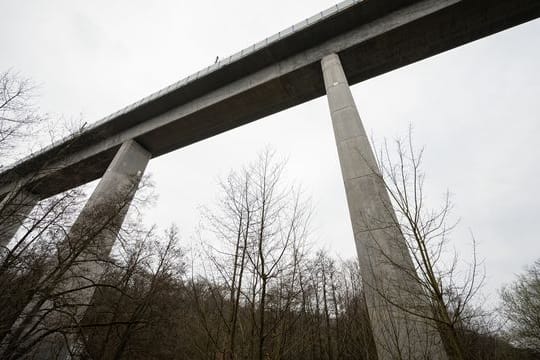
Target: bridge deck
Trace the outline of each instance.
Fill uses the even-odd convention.
[[[353,84],[536,18],[540,16],[540,0],[426,0],[422,1],[400,0],[350,0],[341,3],[194,74],[111,115],[80,132],[18,162],[0,174],[0,198],[9,191],[17,180],[27,181],[30,190],[43,198],[50,196],[101,177],[121,143],[129,139],[135,139],[156,157],[166,153],[323,95],[324,89],[319,63],[321,57],[334,52],[339,54],[349,81]]]

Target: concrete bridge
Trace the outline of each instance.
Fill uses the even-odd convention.
[[[384,263],[379,247],[384,247],[391,255],[392,261],[407,269],[414,269],[398,228],[380,228],[381,219],[393,224],[394,215],[384,211],[389,200],[379,176],[376,163],[348,86],[536,18],[540,15],[540,0],[421,0],[348,0],[305,20],[116,112],[80,132],[18,162],[0,174],[0,212],[9,210],[12,202],[24,206],[17,213],[23,216],[40,200],[97,179],[102,179],[73,228],[80,228],[97,208],[117,202],[120,196],[128,196],[125,189],[137,184],[149,160],[188,145],[326,94],[328,98],[358,253],[365,285],[366,297],[380,359],[392,358],[393,348],[400,348],[413,331],[419,338],[409,345],[413,357],[419,356],[421,349],[429,348],[428,354],[432,359],[446,358],[438,337],[428,323],[417,324],[407,312],[393,306],[380,297],[380,291],[394,283],[407,283],[416,295],[422,293],[412,278]],[[19,220],[0,224],[0,245],[6,245],[19,224]],[[389,323],[396,324],[398,341],[390,346],[387,337]],[[105,254],[109,252],[115,238],[108,236],[102,240]],[[395,301],[407,308],[406,296],[395,294]],[[121,211],[116,223],[121,224],[125,212]],[[421,308],[428,314],[430,309],[420,304]]]

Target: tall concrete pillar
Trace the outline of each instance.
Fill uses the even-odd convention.
[[[131,140],[123,144],[120,148],[94,191],[71,228],[60,252],[61,260],[65,261],[70,266],[64,276],[65,280],[58,290],[62,291],[83,287],[98,282],[104,271],[103,264],[108,261],[110,253],[144,171],[151,157],[150,153],[136,142]],[[78,290],[75,294],[77,302],[83,304],[91,299],[95,288],[91,287],[82,292]],[[86,307],[77,307],[77,313],[72,315],[74,319],[80,320],[84,314]]]
[[[150,153],[134,141],[130,140],[122,145],[68,233],[67,237],[60,247],[54,274],[49,275],[43,291],[44,295],[38,295],[28,304],[20,317],[15,323],[7,340],[4,340],[0,354],[7,354],[20,344],[28,344],[51,328],[61,328],[67,325],[74,325],[83,318],[87,308],[91,302],[95,289],[92,285],[98,282],[104,271],[104,264],[108,258],[132,199],[145,169],[151,157]],[[47,337],[32,355],[34,359],[67,358],[67,349],[65,345],[65,336],[69,339],[74,340],[69,334],[63,336],[59,334]],[[54,311],[57,301],[64,304],[58,311]],[[51,301],[57,294],[62,294],[61,298]],[[38,318],[41,318],[40,324],[36,326]]]
[[[399,229],[389,197],[379,171],[376,160],[360,118],[338,55],[332,54],[323,58],[321,64],[345,188],[346,194],[363,280],[365,296],[379,360],[394,359],[447,359],[434,323],[412,314],[424,315],[429,318],[431,314],[426,297],[421,288],[404,238]]]
[[[69,252],[81,251],[81,255],[88,256],[107,257],[110,252],[126,214],[129,206],[151,156],[149,152],[132,139],[124,143],[120,148],[107,169],[99,183],[90,197],[70,230],[65,243],[69,246]]]
[[[3,197],[5,198],[0,203],[0,250],[6,247],[17,231],[23,222],[28,216],[37,203],[39,199],[37,196],[23,189],[17,189]]]

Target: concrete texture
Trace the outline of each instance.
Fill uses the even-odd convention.
[[[122,143],[133,138],[155,157],[323,95],[324,89],[319,63],[324,56],[338,52],[350,84],[356,83],[538,17],[540,13],[540,3],[535,0],[485,0],[471,1],[449,0],[365,0],[361,1],[347,1],[302,22],[209,67],[109,116],[96,124],[16,164],[0,174],[0,197],[12,190],[17,180],[26,182],[30,191],[44,198],[101,177]]]
[[[53,276],[43,290],[47,295],[38,294],[26,307],[19,319],[13,324],[11,336],[2,344],[0,355],[10,347],[9,343],[25,343],[39,335],[40,327],[37,334],[28,337],[24,334],[35,322],[37,317],[47,314],[41,324],[42,329],[66,326],[83,318],[87,308],[86,304],[90,304],[95,290],[92,284],[97,283],[103,274],[111,250],[135,192],[152,154],[131,139],[122,145],[70,230],[65,240],[61,245],[58,256],[59,262],[53,265],[60,270]],[[32,355],[36,359],[63,358],[67,351],[64,338],[58,334],[47,339]],[[77,305],[75,306],[62,307],[62,312],[50,311],[55,305],[48,299],[58,293],[64,294],[58,301]]]
[[[71,249],[82,241],[89,241],[97,247],[89,249],[86,242],[84,253],[91,251],[95,255],[101,257],[107,257],[110,252],[134,194],[138,186],[145,169],[151,157],[150,153],[133,140],[129,140],[121,146],[93,193],[70,230],[66,241],[72,242]],[[92,239],[94,236],[98,240]]]
[[[432,317],[427,300],[422,290],[404,239],[397,224],[395,215],[375,158],[360,118],[339,58],[335,53],[322,58],[321,64],[339,157],[360,265],[367,305],[379,359],[447,359],[438,332],[434,330],[435,325],[419,316]],[[421,315],[415,317],[409,313]]]
[[[0,250],[6,247],[24,221],[37,203],[39,199],[37,196],[22,189],[18,189],[13,191],[4,198],[0,203]]]
[[[69,280],[62,286],[63,290],[81,287],[97,282],[103,274],[102,262],[108,260],[110,252],[113,246],[132,199],[151,156],[151,154],[134,141],[130,140],[122,145],[96,188],[70,230],[64,245],[65,258],[73,257],[73,264],[65,277]],[[89,302],[95,289],[90,287],[87,292],[77,292],[77,302],[83,304]],[[85,311],[85,307],[79,307],[74,318],[80,320]]]
[[[380,359],[409,358],[445,359],[439,337],[428,324],[400,308],[429,315],[410,257],[399,229],[371,149],[349,89],[349,83],[353,84],[519,24],[540,16],[540,3],[536,0],[421,0],[366,0],[344,2],[226,59],[127,107],[60,142],[15,164],[0,174],[0,199],[7,205],[9,199],[20,205],[15,222],[0,225],[0,246],[15,233],[21,218],[27,215],[36,201],[103,177],[73,226],[60,250],[59,259],[67,263],[48,291],[55,293],[86,286],[99,280],[104,270],[103,262],[109,255],[135,190],[150,158],[161,155],[323,95],[327,93],[364,284],[367,304]],[[53,311],[46,319],[48,327],[82,319],[95,289],[90,287],[65,300],[73,303],[73,313],[61,315]],[[0,353],[9,346],[9,341],[18,342],[37,314],[52,308],[53,304],[44,297],[32,300],[22,317],[16,322],[10,338],[1,346]],[[50,358],[53,352],[65,353],[61,339],[51,338],[37,358]],[[17,198],[22,183],[25,191]],[[9,205],[2,208],[11,212]]]

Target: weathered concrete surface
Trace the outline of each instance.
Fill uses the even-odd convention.
[[[6,247],[24,221],[28,216],[38,201],[38,197],[31,193],[22,189],[18,189],[13,191],[0,202],[0,250]]]
[[[383,180],[378,169],[376,160],[363,126],[338,56],[334,54],[323,58],[321,63],[332,121],[359,260],[368,310],[379,359],[446,359],[442,343],[435,324],[425,319],[433,317],[428,306],[428,300],[423,292],[404,239],[401,233]]]
[[[59,251],[58,262],[53,265],[57,270],[32,301],[28,304],[20,317],[14,324],[10,335],[3,343],[0,352],[0,357],[7,358],[6,354],[14,345],[27,343],[39,336],[48,329],[61,328],[77,322],[82,319],[96,289],[92,285],[98,282],[104,271],[109,255],[134,194],[137,189],[144,171],[151,157],[150,153],[134,141],[130,140],[122,145],[70,230]],[[31,355],[37,359],[64,358],[58,354],[64,354],[67,350],[64,337],[59,335],[50,337]],[[31,334],[27,332],[43,314],[47,314],[37,329]],[[73,306],[62,306],[61,312],[54,310],[54,302],[65,304],[73,304]],[[64,335],[69,336],[69,330]]]
[[[84,287],[98,282],[103,273],[103,262],[107,262],[111,251],[134,194],[138,187],[142,176],[151,156],[149,152],[134,141],[130,140],[122,145],[70,230],[63,249],[66,259],[73,262],[65,277],[67,281],[56,291],[62,291]],[[82,304],[89,303],[95,289],[91,287],[84,291],[77,291],[74,303]],[[74,319],[81,320],[86,309],[84,306],[74,307],[78,312],[72,315]]]
[[[89,249],[86,242],[84,248],[85,254],[90,251],[98,257],[108,257],[133,196],[138,186],[145,169],[152,155],[145,149],[132,139],[122,144],[96,188],[90,197],[70,230],[67,241],[73,242],[69,245],[71,249],[88,240],[92,244],[96,243],[96,248]]]
[[[101,177],[121,144],[133,138],[155,157],[323,95],[324,89],[319,63],[324,56],[338,52],[350,84],[356,83],[538,17],[540,13],[540,2],[536,0],[479,0],[475,1],[455,0],[365,0],[344,2],[226,59],[115,113],[82,132],[20,162],[0,175],[0,197],[10,191],[15,181],[22,180],[31,184],[30,190],[42,199]]]

